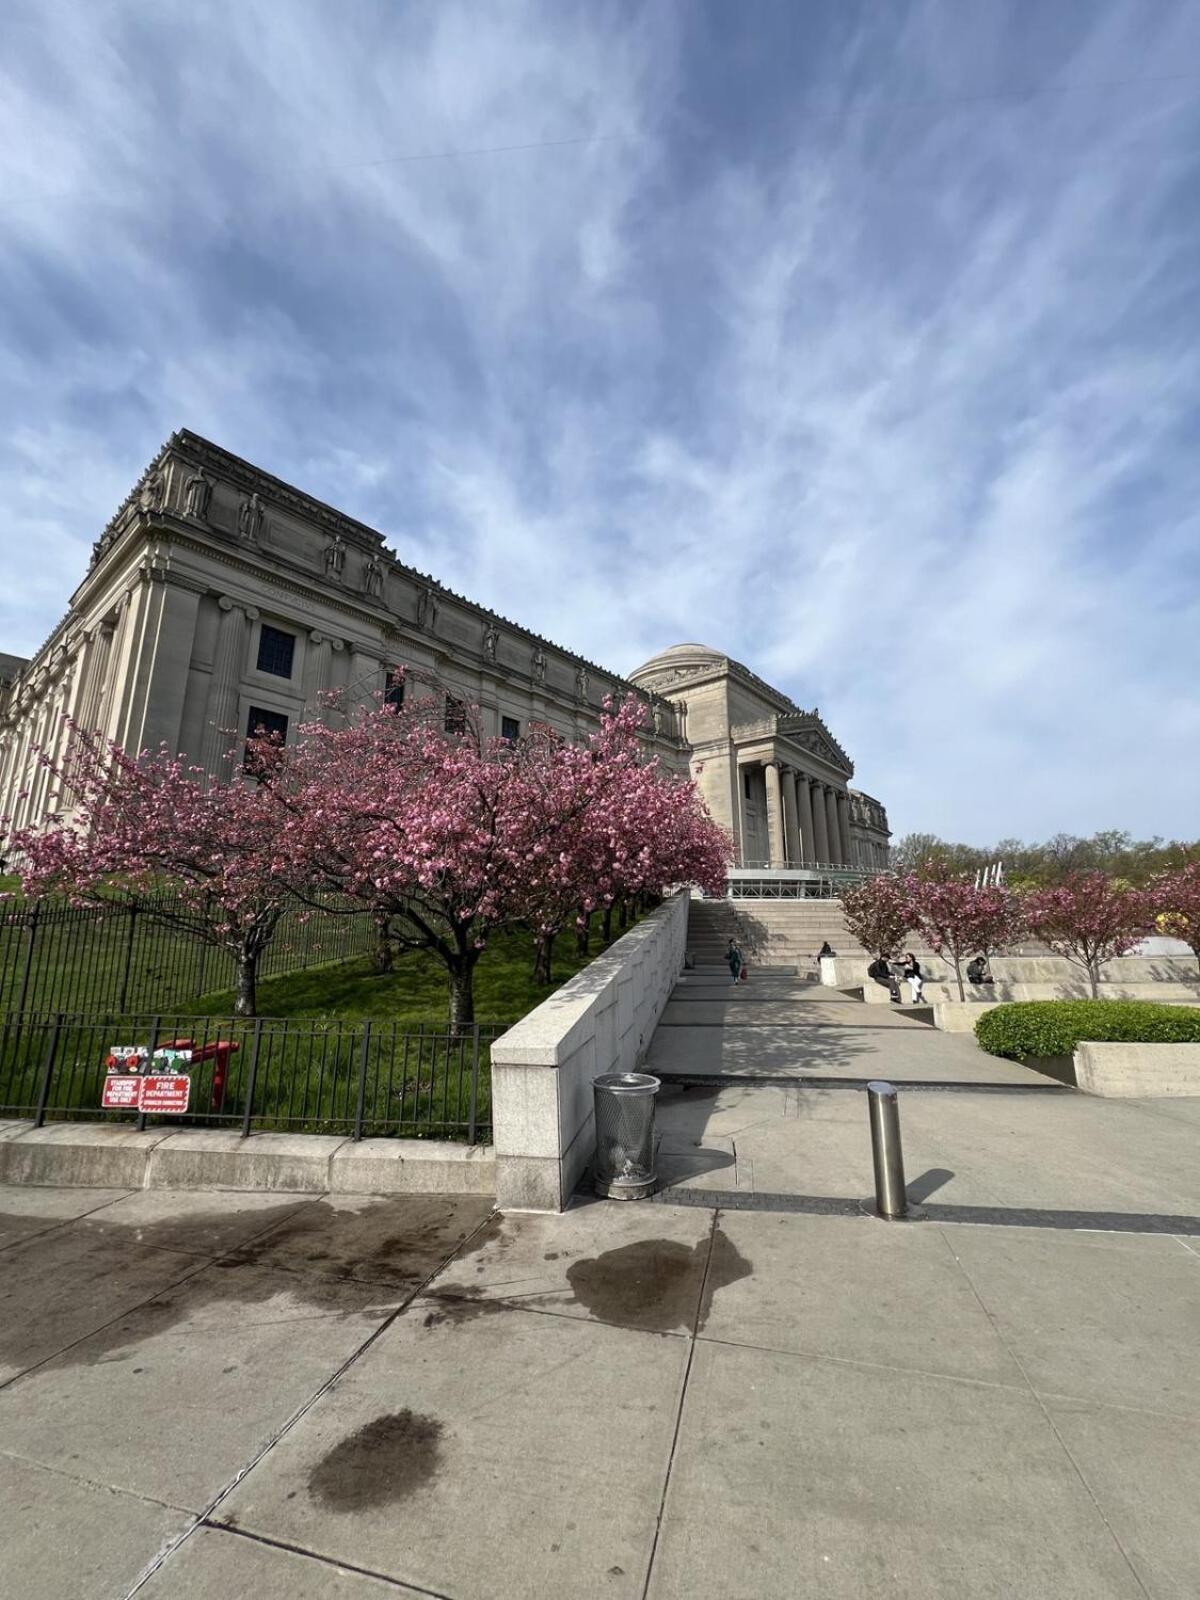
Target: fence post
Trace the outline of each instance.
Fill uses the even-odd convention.
[[[40,1129],[44,1124],[49,1100],[52,1077],[56,1059],[63,1017],[62,1013],[56,1013],[53,1021],[40,1084],[34,1126]]]
[[[161,1027],[161,1017],[156,1015],[153,1019],[145,1071],[149,1074],[153,1069],[153,1060]],[[144,1131],[146,1127],[146,1113],[139,1109],[136,1124],[136,1131]]]
[[[195,996],[198,1000],[205,992],[204,984],[208,945],[205,940],[201,939],[198,942],[198,953],[195,992]]]
[[[246,1086],[246,1097],[243,1117],[242,1138],[250,1136],[253,1111],[253,1100],[259,1062],[262,1028],[262,1018],[255,1019],[250,1061],[247,1073]]]
[[[472,1146],[476,1141],[477,1103],[480,1056],[480,1029],[477,1022],[472,1027],[473,1056],[470,1093],[468,1137],[468,1141]]]
[[[123,1011],[127,1008],[129,979],[131,972],[137,912],[137,906],[132,904],[129,908],[129,929],[126,943],[125,960],[119,999],[118,1004],[118,1010]]]
[[[27,924],[29,935],[29,940],[24,967],[19,1000],[16,1009],[20,1015],[25,1012],[33,960],[34,949],[41,912],[41,901],[36,899],[28,915]]]
[[[369,1052],[371,1036],[371,1021],[365,1020],[363,1026],[363,1033],[361,1046],[356,1109],[352,1139],[358,1141],[362,1140],[365,1102],[366,1081],[369,1059]]]

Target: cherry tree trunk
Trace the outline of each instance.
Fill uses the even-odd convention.
[[[590,920],[581,928],[576,929],[576,954],[580,956],[588,956],[590,945]]]
[[[475,1022],[475,1012],[473,988],[473,974],[474,968],[473,964],[452,968],[450,972],[450,1031],[457,1036],[467,1031]]]
[[[611,943],[612,939],[612,929],[613,907],[611,901],[605,908],[603,915],[602,930],[602,938],[605,945]]]
[[[534,981],[543,984],[550,984],[552,980],[552,954],[556,935],[552,933],[539,936],[535,945]]]
[[[242,1017],[252,1017],[256,1016],[257,996],[257,976],[259,953],[242,950],[237,954],[235,988],[235,1015]]]
[[[386,975],[393,970],[395,950],[390,938],[390,919],[385,915],[375,915],[376,942],[373,953],[373,968],[377,975]]]

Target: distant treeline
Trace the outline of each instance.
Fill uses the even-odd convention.
[[[986,847],[950,842],[931,834],[914,833],[903,836],[891,848],[891,866],[900,870],[917,870],[928,861],[936,861],[958,871],[972,872],[1000,861],[1009,884],[1053,885],[1072,872],[1100,869],[1133,885],[1144,885],[1154,874],[1183,865],[1189,859],[1200,859],[1200,841],[1135,840],[1127,831],[1109,830],[1083,838],[1061,832],[1043,843],[1029,843],[1016,839],[1005,839]]]

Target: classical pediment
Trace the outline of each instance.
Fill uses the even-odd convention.
[[[781,716],[778,720],[778,732],[792,744],[809,752],[830,766],[849,775],[853,774],[853,764],[846,753],[833,737],[815,712]]]

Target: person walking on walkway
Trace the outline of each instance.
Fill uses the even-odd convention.
[[[909,983],[912,1003],[916,1004],[921,1001],[923,988],[923,978],[921,966],[914,953],[910,951],[905,954],[902,976]]]
[[[724,958],[730,969],[732,981],[736,985],[739,980],[743,966],[743,958],[742,953],[735,940],[731,938],[728,943],[727,951]]]

